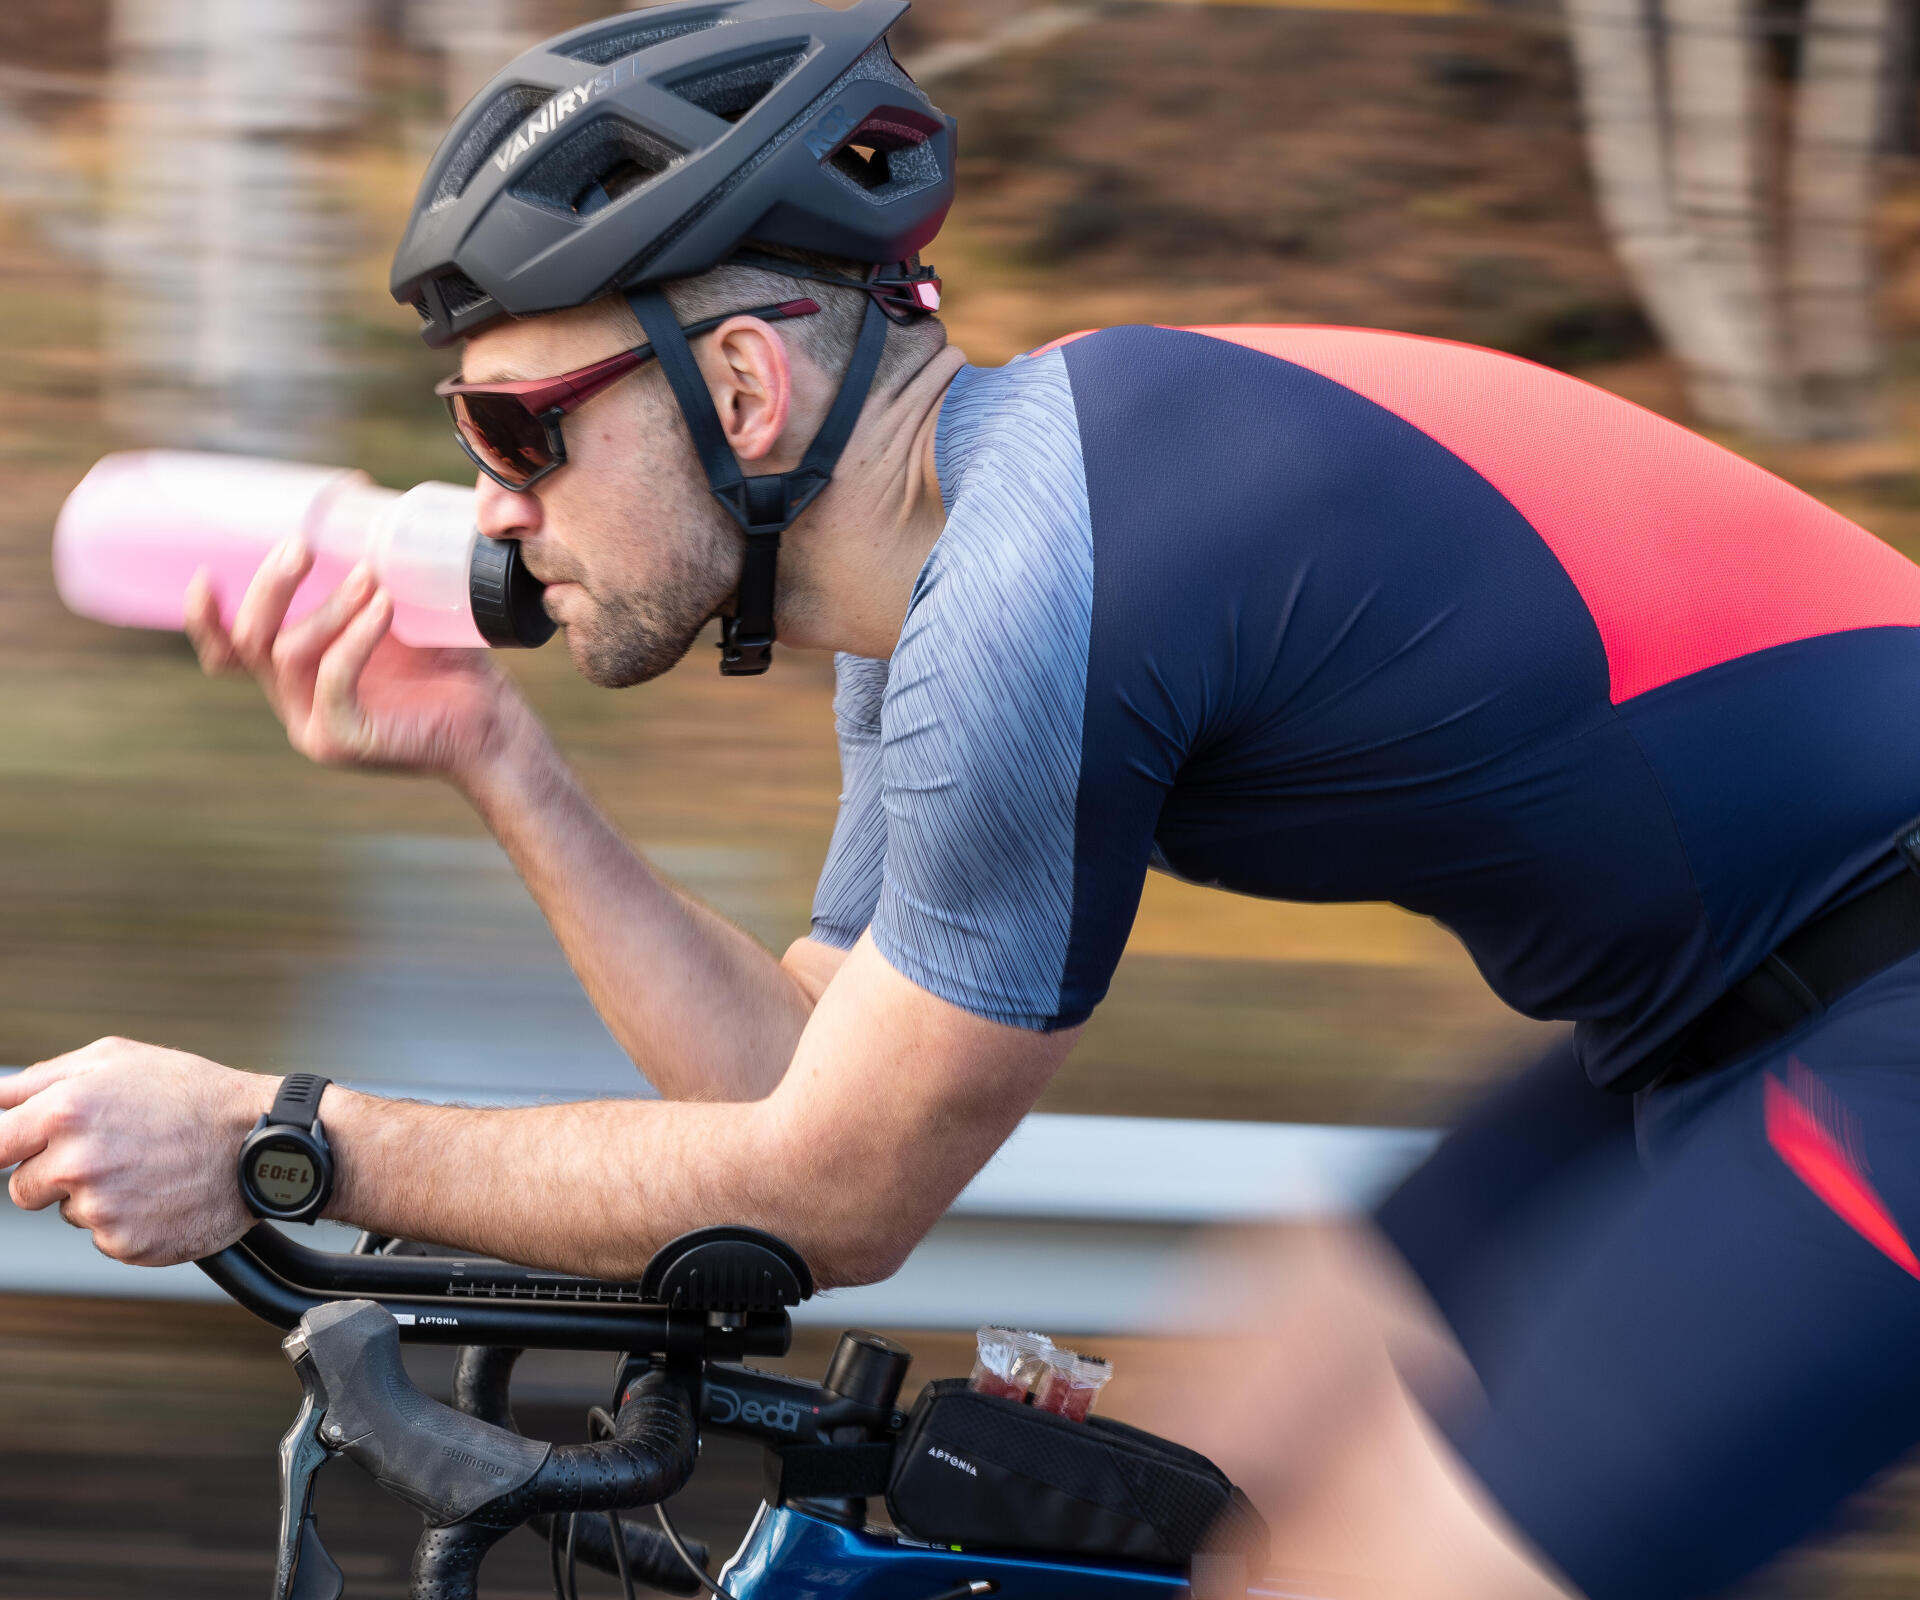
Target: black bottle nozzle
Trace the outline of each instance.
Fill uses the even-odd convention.
[[[498,648],[536,648],[551,638],[557,627],[542,605],[545,587],[525,569],[518,540],[493,539],[483,534],[475,542],[470,568],[470,602],[475,626],[489,645]]]

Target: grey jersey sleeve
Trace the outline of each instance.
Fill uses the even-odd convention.
[[[841,653],[835,657],[836,686],[834,712],[843,781],[835,829],[813,902],[811,937],[838,948],[851,949],[869,924],[880,893],[887,836],[881,789],[882,703],[888,680],[888,663]]]
[[[884,871],[871,929],[879,951],[903,976],[965,1010],[1016,1026],[1043,1030],[1084,1020],[1063,1011],[1062,992],[1073,914],[1076,818],[1092,607],[1092,537],[1078,427],[1066,365],[1056,353],[962,376],[943,410],[940,471],[944,493],[953,484],[944,531],[919,578],[889,673],[883,715]]]

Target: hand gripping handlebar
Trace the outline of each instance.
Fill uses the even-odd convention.
[[[313,1476],[328,1457],[343,1454],[420,1512],[428,1527],[415,1553],[412,1600],[475,1600],[478,1566],[492,1544],[535,1514],[614,1510],[655,1503],[676,1493],[693,1471],[697,1453],[693,1397],[682,1383],[660,1370],[647,1371],[621,1395],[612,1439],[593,1444],[559,1446],[527,1439],[503,1427],[440,1404],[417,1390],[401,1363],[398,1328],[392,1315],[372,1300],[325,1302],[304,1314],[283,1345],[303,1384],[302,1411],[281,1447],[283,1518],[274,1600],[339,1600],[341,1576],[322,1547],[311,1513]]]

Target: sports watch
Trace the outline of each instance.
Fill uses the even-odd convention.
[[[261,1117],[242,1145],[238,1165],[239,1186],[246,1205],[255,1216],[276,1221],[311,1222],[318,1217],[331,1194],[334,1178],[333,1158],[318,1114],[320,1099],[332,1080],[316,1074],[296,1073],[285,1077],[269,1112]]]

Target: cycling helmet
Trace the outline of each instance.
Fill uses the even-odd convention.
[[[723,673],[764,672],[772,640],[773,565],[780,535],[827,482],[870,386],[888,325],[938,309],[938,277],[910,261],[938,230],[952,201],[955,126],[892,59],[885,33],[908,8],[906,0],[865,0],[838,12],[809,0],[676,0],[578,27],[531,48],[508,65],[463,109],[428,168],[392,267],[392,294],[418,310],[426,343],[441,348],[505,318],[580,306],[612,291],[626,292],[684,412],[713,493],[742,526],[749,542],[740,590],[723,645]],[[869,292],[868,314],[838,398],[802,466],[787,474],[747,478],[734,460],[680,329],[655,285],[733,260],[800,278],[822,278]],[[863,278],[835,278],[745,245],[793,248],[871,265]]]

